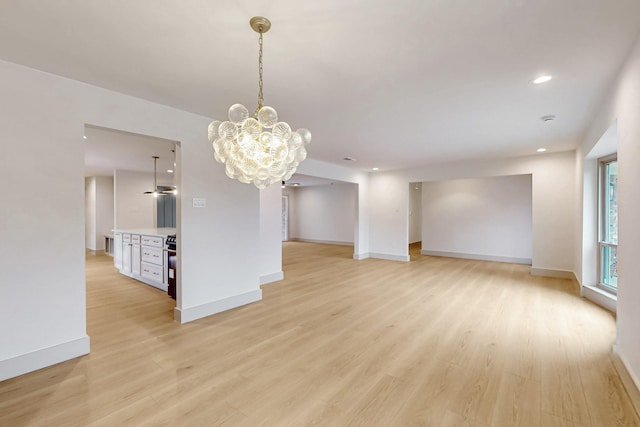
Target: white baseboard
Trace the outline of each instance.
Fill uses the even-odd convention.
[[[298,238],[292,238],[288,241],[299,242],[315,243],[324,244],[338,245],[345,246],[352,246],[355,244],[352,242],[341,241],[325,240],[310,239]]]
[[[613,346],[613,356],[612,358],[613,364],[620,377],[623,384],[628,394],[637,414],[640,415],[640,382],[638,378],[630,368],[625,358],[619,353],[617,344]]]
[[[395,261],[409,262],[411,258],[407,255],[398,255],[379,253],[369,253],[369,257],[372,258],[388,260]]]
[[[280,272],[277,272],[260,276],[260,285],[262,285],[274,282],[283,280],[284,279],[284,275],[283,271],[278,271]]]
[[[531,267],[530,272],[531,276],[537,276],[548,277],[570,279],[574,279],[577,283],[577,279],[572,271],[560,270],[537,268]]]
[[[90,350],[90,337],[85,335],[85,336],[77,339],[35,351],[0,361],[0,381],[1,381],[21,375],[56,364],[81,356],[88,354]]]
[[[353,255],[353,259],[356,260],[360,260],[370,258],[370,254],[368,253],[362,253],[358,254],[354,253]]]
[[[580,288],[581,296],[599,305],[615,314],[617,310],[617,298],[616,296],[606,292],[604,290],[591,286],[585,285]]]
[[[180,323],[186,323],[218,313],[258,301],[262,299],[262,291],[259,289],[252,291],[215,301],[193,307],[179,309],[177,306],[174,310],[174,319]]]
[[[456,258],[477,260],[497,262],[513,263],[531,265],[532,260],[529,258],[509,257],[503,256],[497,256],[480,254],[464,253],[441,251],[421,250],[421,255]]]
[[[105,250],[103,249],[99,249],[95,250],[87,248],[86,247],[85,253],[93,255],[99,255],[106,254]]]

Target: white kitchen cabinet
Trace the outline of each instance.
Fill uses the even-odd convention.
[[[131,262],[132,260],[131,256],[132,254],[131,248],[132,250],[131,243],[131,235],[123,232],[122,237],[122,269],[123,273],[128,274],[132,273],[132,266]]]
[[[117,269],[122,270],[122,232],[114,232],[114,249],[113,247],[114,255],[114,264]]]
[[[175,234],[175,229],[158,229],[114,230],[115,249],[114,254],[114,263],[121,273],[132,278],[165,291],[168,287],[167,260],[165,245],[166,235]]]
[[[141,275],[141,256],[140,235],[131,235],[132,261],[131,260],[132,267],[132,273],[135,275]]]
[[[153,280],[166,285],[163,272],[165,268],[164,250],[160,247],[156,247],[158,239],[144,238],[149,236],[143,236],[142,240],[143,244],[141,247],[141,276]],[[154,246],[145,246],[144,243],[150,243]],[[162,245],[164,239],[160,240],[160,244]]]
[[[141,266],[142,271],[141,274],[142,277],[152,280],[160,284],[163,282],[163,267],[161,266],[151,264],[143,262]]]
[[[159,236],[142,236],[141,238],[141,242],[142,246],[159,248],[163,248],[164,244],[164,238]]]
[[[147,247],[146,246],[142,246],[141,254],[141,258],[142,262],[150,263],[162,266],[163,264],[163,249]]]

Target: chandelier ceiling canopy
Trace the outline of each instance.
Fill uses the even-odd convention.
[[[258,61],[259,79],[258,106],[251,117],[248,109],[243,104],[233,104],[228,111],[228,119],[224,121],[213,120],[208,126],[208,137],[212,144],[216,161],[225,165],[225,173],[231,178],[244,183],[252,183],[261,190],[274,183],[290,179],[299,165],[307,156],[306,148],[311,140],[311,132],[303,128],[293,131],[287,123],[279,120],[276,109],[264,105],[263,92],[263,36],[271,27],[270,21],[263,17],[253,17],[250,21],[250,27],[259,34],[259,52]]]

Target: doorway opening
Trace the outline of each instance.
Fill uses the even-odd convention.
[[[294,242],[309,242],[336,245],[351,246],[355,248],[358,234],[358,185],[354,183],[328,179],[299,174],[295,174],[291,179],[284,183],[284,187],[282,191],[283,199],[282,214],[283,241]]]
[[[166,294],[172,285],[180,292],[179,270],[174,263],[172,270],[169,266],[170,260],[169,253],[172,238],[180,221],[178,208],[180,171],[179,158],[179,142],[90,125],[85,125],[85,247],[87,254],[86,271],[88,283],[100,275],[107,276],[110,283],[121,283],[121,289],[140,287],[141,292],[130,292],[143,299],[134,302],[145,305],[145,295],[161,292],[165,294],[167,302],[159,305],[160,314],[173,318],[175,292]],[[128,305],[130,301],[123,300],[123,305]],[[117,299],[122,295],[112,295]],[[168,311],[164,305],[171,307]]]
[[[409,184],[409,206],[408,215],[409,233],[408,237],[409,246],[408,251],[410,261],[417,259],[421,256],[422,242],[422,182],[413,182]]]
[[[283,195],[281,201],[282,199],[281,212],[281,223],[282,241],[285,242],[289,240],[289,195]]]

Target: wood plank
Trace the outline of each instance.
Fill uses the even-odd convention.
[[[504,426],[519,427],[537,427],[535,426],[547,427],[541,423],[541,387],[539,382],[534,380],[507,373],[502,378],[496,398],[496,406],[493,415],[491,425],[497,427]]]
[[[418,255],[414,246],[410,263],[373,260],[353,261],[351,247],[285,242],[283,256],[285,280],[264,286],[262,301],[184,325],[172,321],[173,301],[164,293],[116,273],[111,257],[87,254],[87,321],[93,349],[90,355],[0,383],[0,426],[187,425],[321,425],[560,426],[640,425],[639,420],[611,360],[611,346],[615,339],[614,316],[581,298],[573,281],[529,276],[528,266]]]
[[[629,412],[634,412],[634,408],[621,380],[614,367],[611,363],[608,368],[602,371],[598,371],[582,367],[578,368],[584,388],[585,396],[591,416],[591,421],[594,426],[601,425],[606,425],[632,427],[638,427],[640,424],[636,417],[629,416]]]

